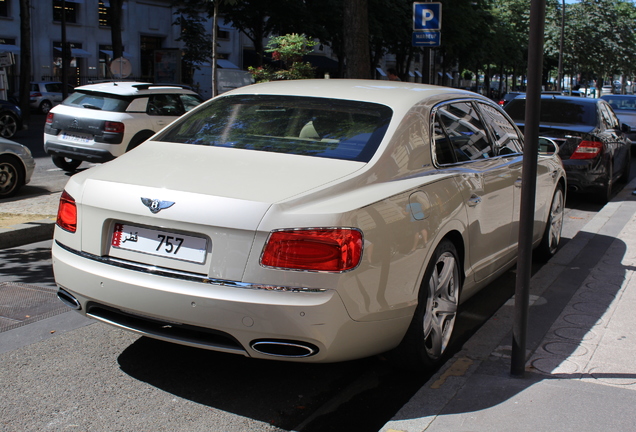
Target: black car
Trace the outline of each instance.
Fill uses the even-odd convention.
[[[12,103],[4,100],[0,100],[0,137],[7,138],[12,138],[18,131],[22,129],[22,120],[21,111],[19,107]]]
[[[508,103],[517,97],[526,94],[523,92],[507,92],[501,99],[498,103],[501,107],[505,107]]]
[[[594,194],[604,204],[611,198],[612,186],[618,180],[629,181],[631,141],[625,135],[632,130],[629,126],[621,123],[608,103],[601,99],[546,95],[541,95],[540,135],[554,140],[559,146],[559,155],[563,161],[567,175],[568,187],[570,191]],[[515,98],[504,109],[522,130],[524,129],[526,98]]]

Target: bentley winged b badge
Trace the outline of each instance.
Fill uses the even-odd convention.
[[[155,214],[164,209],[171,207],[175,203],[170,201],[164,201],[157,199],[153,199],[141,197],[142,203],[149,208],[152,213]]]

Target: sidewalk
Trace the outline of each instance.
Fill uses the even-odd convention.
[[[632,181],[568,243],[532,278],[527,342],[528,358],[525,375],[521,378],[510,376],[511,331],[514,318],[514,300],[509,301],[464,345],[463,349],[447,362],[381,430],[385,432],[448,431],[566,431],[633,430],[636,422],[636,313],[636,280],[633,276],[636,266],[636,197],[632,195],[636,181]]]
[[[52,238],[59,200],[61,192],[33,197],[0,203],[0,249],[15,247]]]

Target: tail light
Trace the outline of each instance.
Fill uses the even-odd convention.
[[[118,122],[116,122],[106,121],[104,125],[104,130],[107,132],[120,133],[124,133],[125,128],[124,123]]]
[[[360,262],[363,246],[362,234],[359,230],[344,228],[337,228],[333,229],[310,229],[274,231],[270,234],[261,257],[261,265],[268,267],[296,270],[336,272],[341,272],[355,268]]]
[[[499,101],[498,104],[498,105],[502,106],[506,103],[505,102],[503,99]]]
[[[30,97],[36,98],[38,97],[42,97],[42,94],[38,92],[35,92],[30,94]]]
[[[53,124],[54,114],[50,112],[47,115],[46,120],[46,124],[51,125]]]
[[[601,152],[603,148],[603,143],[599,141],[591,141],[583,140],[578,146],[574,152],[570,157],[570,159],[593,159],[597,157]]]
[[[57,225],[61,228],[69,232],[74,233],[76,232],[77,220],[77,210],[75,200],[64,190],[60,198],[57,216]]]

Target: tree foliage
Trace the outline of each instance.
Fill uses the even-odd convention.
[[[412,47],[412,0],[247,0],[223,3],[223,0],[215,0],[221,2],[221,12],[226,22],[243,32],[253,43],[256,53],[254,66],[261,66],[267,52],[263,42],[272,36],[296,33],[303,33],[331,47],[341,64],[353,64],[363,59],[365,70],[373,71],[385,54],[394,55],[397,72],[404,78],[418,55],[428,58],[429,48]],[[459,67],[459,71],[471,71],[466,75],[494,75],[519,77],[525,75],[528,43],[530,0],[439,0],[442,4],[442,21],[441,46],[433,51],[439,68],[446,71]],[[633,74],[636,68],[634,53],[636,46],[635,30],[636,6],[629,0],[583,0],[567,5],[563,62],[566,74],[582,73],[590,77],[609,77],[615,74]],[[547,0],[544,63],[545,81],[557,67],[560,47],[562,0]],[[193,20],[193,25],[184,27],[194,35],[189,43],[182,33],[183,41],[192,48],[194,57],[203,55],[205,42],[199,45],[194,41],[199,33],[196,29],[196,14],[182,13],[183,19]],[[188,11],[211,12],[211,2],[202,3],[198,0],[172,0]],[[368,28],[368,33],[352,29],[360,23],[361,29]],[[368,25],[362,24],[366,17]],[[362,12],[366,4],[367,12]]]

